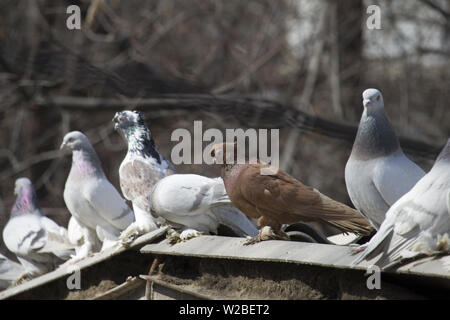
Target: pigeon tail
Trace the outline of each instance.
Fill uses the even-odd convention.
[[[347,220],[322,220],[323,222],[328,223],[328,224],[337,228],[345,233],[355,233],[359,235],[370,235],[373,230],[373,229],[366,219],[357,217],[358,218],[351,218]]]
[[[359,235],[369,235],[372,233],[373,229],[369,221],[365,218],[356,210],[351,208],[344,204],[334,200],[330,198],[325,195],[320,193],[320,196],[322,200],[322,205],[320,209],[318,209],[322,211],[324,218],[319,219],[328,224],[341,230],[345,233],[355,233]]]

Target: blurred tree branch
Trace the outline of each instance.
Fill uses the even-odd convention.
[[[196,110],[206,110],[211,113],[218,114],[225,118],[232,116],[247,126],[270,128],[277,128],[290,127],[353,143],[357,130],[357,126],[345,124],[315,116],[293,107],[269,100],[229,95],[195,94],[168,94],[164,95],[156,95],[152,98],[130,99],[116,99],[88,98],[69,96],[39,97],[34,102],[42,108],[59,108],[68,110],[89,111],[93,110],[104,111],[119,111],[130,105],[139,105],[138,109],[147,111],[176,110],[183,110],[189,112]],[[404,137],[399,137],[400,142],[405,151],[411,154],[431,159],[435,158],[442,147]],[[259,110],[259,116],[254,124],[255,110]]]
[[[448,20],[450,20],[450,12],[447,11],[443,8],[431,0],[421,0],[419,1],[438,12],[445,18]]]

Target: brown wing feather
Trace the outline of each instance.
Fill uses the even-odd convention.
[[[315,189],[304,185],[299,181],[280,170],[274,175],[260,175],[260,169],[264,166],[260,164],[250,164],[240,173],[238,184],[243,199],[254,206],[257,213],[270,219],[278,221],[281,224],[287,224],[302,221],[324,221],[333,225],[344,231],[352,231],[366,234],[370,232],[370,225],[362,216],[359,212],[339,202],[332,200]]]

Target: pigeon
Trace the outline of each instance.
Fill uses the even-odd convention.
[[[195,174],[174,174],[161,179],[154,187],[150,195],[151,211],[154,216],[163,218],[172,226],[182,230],[181,234],[175,234],[172,238],[176,242],[179,240],[184,241],[200,235],[204,233],[217,234],[219,226],[224,226],[232,230],[234,235],[239,237],[256,236],[258,232],[255,225],[240,211],[232,205],[226,191],[222,178],[210,178]]]
[[[17,279],[24,273],[24,269],[21,264],[19,264],[11,260],[4,256],[5,255],[0,254],[0,291],[3,290],[7,288]]]
[[[123,194],[126,199],[132,202],[133,209],[137,220],[123,232],[121,237],[124,239],[149,232],[158,228],[151,214],[150,205],[148,198],[153,187],[161,179],[175,173],[173,165],[160,154],[156,147],[150,131],[145,124],[143,114],[137,111],[127,111],[117,112],[113,119],[115,129],[124,136],[128,144],[128,150],[126,155],[119,168],[120,185]]]
[[[28,178],[18,178],[15,183],[15,193],[17,196],[15,203],[12,209],[10,218],[3,230],[3,239],[7,248],[16,255],[19,261],[24,268],[23,278],[26,279],[32,278],[53,270],[64,261],[69,259],[74,252],[73,247],[68,240],[66,229],[58,225],[52,220],[46,217],[39,206],[34,188],[31,182]]]
[[[386,217],[378,231],[352,264],[357,265],[366,260],[384,269],[388,269],[406,260],[416,258],[422,255],[429,255],[443,253],[450,253],[450,225],[449,202],[450,180],[450,138],[446,145],[439,155],[432,168],[413,188],[399,199],[386,213]]]
[[[303,222],[321,221],[336,227],[342,231],[366,235],[372,231],[370,225],[359,212],[339,202],[333,200],[313,188],[303,184],[279,169],[267,174],[261,174],[263,168],[269,169],[270,165],[255,161],[251,164],[248,158],[245,163],[240,164],[236,163],[237,147],[236,143],[223,143],[214,145],[210,153],[217,163],[222,163],[222,177],[229,197],[234,205],[249,217],[258,219],[258,224],[261,229],[258,235],[247,242],[247,245],[269,239],[281,239],[288,240],[287,236],[281,229],[282,225]],[[231,154],[235,154],[235,159],[231,158]]]
[[[73,258],[74,261],[83,259],[95,251],[96,236],[102,241],[102,246],[101,250],[114,246],[117,242],[121,232],[129,226],[134,220],[134,214],[115,187],[109,182],[102,169],[100,161],[93,147],[86,136],[77,130],[66,134],[60,149],[69,148],[72,152],[72,164],[69,175],[66,182],[64,192],[64,199],[66,206],[81,228],[83,235],[83,243],[77,253]]]
[[[363,92],[363,100],[364,110],[353,147],[345,168],[345,180],[348,193],[353,204],[370,222],[377,231],[385,217],[386,213],[393,204],[413,187],[425,174],[421,168],[405,156],[401,148],[397,137],[385,113],[382,94],[376,89],[368,89]]]

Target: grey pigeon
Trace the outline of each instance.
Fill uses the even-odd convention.
[[[386,214],[386,218],[377,233],[370,241],[364,250],[353,263],[354,265],[366,260],[381,267],[387,268],[405,259],[413,258],[423,254],[427,255],[444,252],[450,253],[450,242],[449,238],[450,230],[449,198],[450,184],[450,138],[438,157],[430,172],[417,182],[415,186],[392,206]]]
[[[126,155],[120,166],[119,170],[120,184],[124,197],[132,202],[136,220],[128,229],[123,232],[122,238],[127,238],[131,236],[146,233],[157,228],[157,226],[150,212],[150,205],[148,198],[153,187],[159,180],[169,175],[173,174],[175,170],[170,162],[165,159],[158,151],[156,147],[150,131],[145,124],[143,115],[139,112],[135,111],[125,111],[116,113],[113,119],[116,129],[126,138],[128,145],[128,150]]]
[[[156,216],[164,218],[169,224],[182,230],[179,236],[180,240],[186,240],[204,233],[210,233],[217,234],[220,224],[232,230],[235,235],[243,237],[248,236],[252,237],[257,235],[258,231],[254,224],[240,211],[232,205],[226,191],[222,178],[210,178],[194,174],[174,174],[160,180],[153,189],[150,199],[152,213]]]
[[[29,277],[34,277],[55,269],[60,264],[64,261],[69,259],[74,252],[67,238],[67,230],[45,216],[39,206],[34,188],[31,182],[28,178],[18,178],[15,184],[15,193],[17,196],[15,203],[12,209],[10,218],[3,231],[3,239],[7,248],[16,255],[18,259],[24,268],[24,276]]]
[[[414,186],[425,174],[421,168],[405,156],[401,148],[397,137],[385,113],[382,94],[376,89],[368,89],[363,92],[363,101],[364,109],[352,151],[345,168],[345,181],[350,198],[354,206],[371,222],[372,226],[378,230],[385,217],[385,214],[394,203]]]
[[[0,254],[0,291],[7,288],[17,279],[24,273],[24,269],[22,265],[15,262]]]
[[[134,214],[114,186],[109,182],[102,169],[100,161],[93,147],[86,136],[77,130],[66,134],[60,149],[69,148],[72,152],[72,164],[70,172],[65,185],[64,194],[64,199],[67,207],[70,212],[76,219],[77,223],[81,226],[83,233],[83,243],[73,260],[83,259],[93,252],[97,236],[103,243],[102,250],[112,246],[116,243],[121,232],[129,226],[134,220]]]

